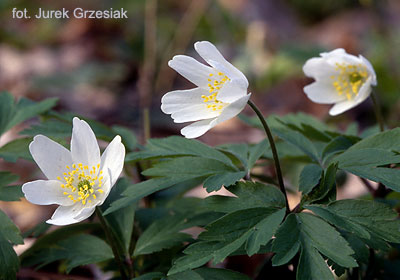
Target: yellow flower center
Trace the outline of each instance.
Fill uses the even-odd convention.
[[[72,168],[65,166],[69,171],[63,173],[63,178],[57,177],[58,180],[62,181],[64,180],[66,182],[61,184],[61,188],[65,188],[65,192],[62,193],[67,196],[75,203],[80,201],[84,205],[87,203],[92,203],[91,198],[96,199],[96,192],[103,193],[103,190],[101,189],[103,177],[102,175],[103,171],[99,171],[100,165],[94,166],[90,168],[86,164],[85,166],[81,163],[76,164],[72,164]]]
[[[209,74],[208,83],[209,81],[208,86],[210,95],[202,95],[201,97],[206,104],[207,104],[207,108],[212,110],[215,111],[220,111],[228,104],[218,100],[217,97],[219,91],[222,87],[224,83],[230,80],[224,73],[220,72],[219,71],[217,75],[211,74]]]
[[[333,80],[332,84],[339,95],[345,94],[347,99],[351,100],[358,95],[359,90],[364,83],[368,77],[368,72],[366,66],[361,64],[356,65],[352,65],[343,63],[336,63],[335,70],[339,72],[338,75],[331,76],[332,81]]]

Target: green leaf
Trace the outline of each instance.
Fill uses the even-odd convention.
[[[131,151],[135,150],[138,145],[138,141],[134,133],[129,129],[125,127],[116,125],[112,127],[112,131],[121,136],[122,137],[122,141],[126,148]]]
[[[177,259],[170,271],[168,275],[194,268],[202,265],[212,258],[215,264],[223,261],[226,257],[239,249],[242,245],[246,244],[247,254],[253,254],[257,252],[261,245],[265,245],[269,241],[285,215],[285,209],[265,208],[250,208],[230,213],[217,220],[206,227],[207,231],[203,232],[199,235],[198,239],[203,241],[195,243],[189,246],[184,252],[186,256]]]
[[[173,247],[187,241],[191,241],[192,239],[190,235],[185,233],[179,232],[181,230],[190,227],[190,225],[188,225],[185,217],[181,215],[172,215],[174,216],[165,217],[155,222],[148,227],[139,238],[136,244],[134,255],[136,256],[145,254],[149,254],[160,251],[164,249]]]
[[[132,280],[158,280],[163,279],[165,275],[163,273],[159,272],[151,272],[142,275],[138,277],[133,278]]]
[[[57,243],[56,246],[62,248],[54,250],[59,250],[62,256],[62,259],[66,259],[67,263],[67,269],[66,267],[68,273],[75,267],[103,261],[115,258],[112,251],[108,244],[98,237],[86,234],[79,234],[81,235],[76,235],[63,240]]]
[[[312,189],[312,191],[305,195],[303,195],[301,203],[310,203],[319,201],[321,203],[327,201],[332,201],[336,199],[336,175],[338,167],[336,163],[331,163],[328,167],[324,173],[323,171],[322,179],[320,180],[320,184],[316,187]]]
[[[327,280],[334,280],[335,278],[322,257],[315,248],[306,242],[302,242],[302,248],[299,261],[296,275],[296,279],[301,280],[318,280],[322,279]]]
[[[136,206],[134,203],[108,215],[105,218],[110,225],[114,235],[120,244],[121,248],[125,248],[125,252],[128,252],[131,240],[133,230],[134,216]],[[127,189],[130,185],[129,179],[124,178],[120,178],[112,189],[104,204],[101,207],[103,211],[109,207],[111,203],[121,198],[121,193]]]
[[[247,169],[250,170],[253,168],[256,162],[270,147],[269,143],[265,138],[264,140],[255,145],[250,148],[247,164]]]
[[[13,244],[23,244],[23,239],[18,228],[15,225],[8,217],[5,213],[0,210],[0,225],[1,223],[0,232],[0,271],[3,273],[0,273],[0,279],[8,280],[9,279],[16,279],[16,273],[19,269],[19,260],[13,248]]]
[[[400,151],[400,128],[394,128],[394,129],[382,132],[368,137],[360,141],[354,145],[349,149],[351,151],[367,149],[383,149],[389,151]]]
[[[193,179],[192,176],[176,176],[172,178],[167,178],[167,177],[151,179],[136,184],[132,184],[122,193],[123,197],[111,203],[111,204],[103,214],[106,215],[132,204],[135,203],[144,197],[151,194],[164,189],[175,185],[181,182],[184,182],[188,180]]]
[[[40,264],[44,265],[59,260],[66,260],[66,270],[68,274],[73,268],[84,265],[105,261],[114,258],[111,248],[101,238],[87,234],[77,234],[79,235],[74,235],[47,245],[39,251],[37,251],[33,254],[30,265]]]
[[[32,158],[29,151],[29,145],[32,140],[31,138],[21,138],[12,141],[8,143],[1,147],[0,148],[0,157],[4,159],[6,161],[15,163],[19,158],[30,160],[32,160]]]
[[[21,135],[31,136],[32,137],[39,134],[56,139],[63,139],[71,137],[72,125],[71,119],[67,121],[56,119],[48,119],[43,121],[38,124],[33,125],[27,128],[20,132]]]
[[[322,156],[325,162],[329,161],[330,158],[335,155],[346,150],[356,143],[359,139],[358,137],[348,136],[341,135],[331,140],[325,147],[322,153]]]
[[[290,214],[282,225],[275,234],[276,237],[273,242],[272,249],[276,254],[272,260],[273,265],[281,265],[286,263],[292,259],[301,247],[301,258],[303,258],[303,264],[306,267],[298,268],[298,274],[303,275],[304,271],[321,270],[321,257],[319,253],[327,257],[343,267],[354,267],[358,265],[351,256],[354,252],[349,246],[345,239],[331,226],[321,219],[308,213],[301,213],[297,214]]]
[[[238,182],[229,188],[229,191],[236,195],[237,197],[215,195],[207,197],[202,201],[204,209],[222,213],[228,213],[240,210],[258,207],[271,207],[279,209],[285,207],[285,199],[280,190],[276,187],[256,182],[246,181],[244,182]]]
[[[10,186],[8,185],[18,180],[18,176],[11,173],[10,172],[0,171],[0,200],[5,201],[18,201],[23,195],[21,188],[21,186]]]
[[[0,135],[14,126],[26,120],[45,112],[54,107],[57,101],[57,98],[50,98],[40,102],[35,103],[27,99],[21,98],[18,103],[14,103],[13,97],[9,93],[3,92],[0,96]]]
[[[179,258],[174,261],[173,265],[169,271],[168,270],[168,275],[172,275],[176,273],[182,272],[186,270],[196,268],[201,266],[208,262],[212,258],[212,254],[216,251],[220,249],[224,246],[224,243],[212,241],[211,242],[205,241],[200,241],[190,245],[184,250],[185,256]]]
[[[305,166],[300,175],[299,184],[299,189],[303,194],[308,194],[319,182],[323,173],[323,169],[318,165],[312,164],[310,164]]]
[[[247,240],[246,245],[246,251],[249,256],[256,254],[260,249],[261,245],[266,245],[268,241],[270,241],[273,235],[277,229],[284,218],[286,209],[282,209],[276,212],[275,212],[263,220],[254,227],[254,230]]]
[[[241,179],[246,175],[246,171],[240,171],[236,172],[227,172],[220,174],[216,174],[207,178],[204,182],[203,186],[206,188],[207,192],[218,191],[223,186],[228,187],[234,184]]]
[[[372,239],[371,234],[374,234],[374,238],[379,238],[389,242],[400,243],[400,221],[396,219],[397,215],[390,207],[384,204],[373,201],[359,200],[342,200],[333,202],[326,206],[324,205],[310,205],[305,207],[311,210],[315,213],[329,222],[342,229],[354,234],[363,239]]]
[[[225,279],[234,280],[249,280],[251,279],[247,276],[238,272],[225,269],[215,268],[211,268],[204,267],[193,270],[191,270],[171,275],[166,279],[171,280],[189,280],[187,279],[194,280],[227,280]]]
[[[282,139],[290,143],[295,146],[307,155],[314,161],[318,163],[320,161],[320,157],[318,151],[312,142],[302,134],[298,132],[284,127],[279,127],[281,128],[272,129],[272,131]]]
[[[95,224],[81,223],[62,227],[43,236],[37,239],[35,243],[27,250],[20,256],[21,262],[23,266],[31,266],[42,262],[42,259],[39,259],[39,255],[43,257],[43,261],[46,260],[46,255],[44,251],[50,247],[56,246],[57,242],[82,233],[97,229],[101,229],[99,224]]]
[[[335,161],[339,161],[339,168],[346,170],[354,167],[358,168],[362,166],[363,168],[374,167],[378,166],[383,165],[400,162],[400,156],[392,152],[382,149],[369,148],[365,149],[358,150],[350,149],[335,158]]]
[[[196,156],[204,158],[216,160],[234,168],[231,160],[225,154],[198,141],[177,136],[171,136],[171,137],[160,139],[151,139],[149,140],[145,150],[141,152],[131,154],[131,156],[125,161],[139,160],[155,158],[159,157],[180,156]]]

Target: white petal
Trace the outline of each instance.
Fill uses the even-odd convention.
[[[78,215],[83,211],[84,207],[82,203],[78,202],[71,206],[61,206],[57,208],[50,219],[46,221],[47,223],[61,226],[62,225],[74,224],[75,223],[81,221],[74,218]]]
[[[367,71],[369,72],[371,79],[371,85],[375,86],[377,85],[377,81],[376,74],[372,65],[368,60],[361,55],[359,55],[359,57],[363,64],[367,67]]]
[[[165,114],[171,114],[182,109],[183,106],[189,106],[193,104],[200,104],[204,101],[200,96],[209,94],[208,90],[203,89],[199,87],[187,90],[178,90],[169,92],[164,95],[161,100],[161,109]]]
[[[26,199],[33,204],[44,205],[56,204],[68,206],[73,204],[73,201],[71,200],[66,195],[62,194],[68,190],[61,188],[61,182],[54,180],[38,180],[36,181],[26,183],[22,186],[22,190],[24,194]]]
[[[345,55],[347,54],[345,50],[342,48],[338,48],[329,52],[326,52],[320,53],[320,56],[326,58],[341,56]]]
[[[217,71],[210,67],[206,65],[199,62],[193,58],[188,56],[182,55],[177,55],[172,58],[167,64],[181,75],[196,85],[200,87],[207,87],[208,82],[209,74],[216,74]]]
[[[212,124],[215,119],[211,119],[205,120],[195,122],[185,127],[181,130],[181,134],[187,138],[196,138],[204,134],[210,129],[216,125],[217,124]]]
[[[330,64],[329,64],[325,58],[321,58],[317,57],[319,58],[312,58],[306,61],[306,62],[303,67],[303,72],[304,72],[306,76],[311,77],[317,80],[324,79],[330,79],[330,76],[335,75],[337,75],[337,71],[336,73],[335,68]]]
[[[329,114],[333,116],[340,114],[358,105],[367,99],[371,93],[371,82],[372,78],[370,77],[369,77],[366,82],[362,85],[359,91],[357,97],[352,100],[347,100],[336,104],[330,109]]]
[[[199,54],[207,63],[216,68],[227,75],[229,78],[238,80],[238,82],[243,89],[247,89],[248,85],[248,81],[244,74],[225,59],[215,46],[211,43],[207,41],[201,41],[194,44],[195,49]]]
[[[226,82],[222,87],[217,96],[218,100],[219,100],[225,103],[231,103],[237,100],[242,97],[247,95],[247,88],[245,89],[241,87],[238,83],[238,80],[233,80]]]
[[[180,111],[174,112],[171,116],[173,119],[175,123],[181,123],[201,120],[213,118],[217,117],[220,113],[218,111],[214,111],[210,108],[207,108],[207,104],[203,102],[202,104],[195,104],[190,106],[184,107],[182,107]]]
[[[344,95],[339,95],[333,86],[330,80],[328,84],[328,82],[326,81],[317,81],[313,83],[304,87],[304,91],[309,99],[313,101],[314,102],[322,104],[328,104],[340,102],[346,100],[346,96],[343,94]]]
[[[73,120],[73,127],[71,143],[71,152],[74,163],[81,163],[90,167],[95,166],[100,163],[100,151],[97,140],[94,133],[90,127],[85,121],[75,117]]]
[[[175,123],[179,123],[206,119],[213,118],[219,115],[219,113],[215,111],[210,110],[205,103],[201,97],[201,95],[209,95],[208,91],[200,88],[194,88],[196,89],[186,90],[180,91],[180,90],[169,92],[163,96],[161,101],[162,103],[161,108],[163,112],[168,114],[172,114],[171,116],[174,120]]]
[[[61,176],[63,172],[65,172],[67,165],[72,165],[72,160],[71,153],[67,149],[43,135],[37,135],[30,144],[29,147],[30,152],[33,158],[41,170],[47,178],[51,180],[57,178],[57,176]]]
[[[329,113],[330,115],[335,116],[344,112],[358,105],[358,103],[353,100],[347,100],[335,104],[330,110]]]
[[[239,114],[244,108],[246,105],[251,95],[251,93],[241,98],[240,98],[234,102],[225,107],[218,118],[214,121],[215,123],[213,126],[227,120],[232,118]]]
[[[116,136],[109,145],[108,145],[101,158],[101,168],[109,177],[111,184],[110,188],[113,186],[121,173],[124,165],[125,152],[125,148],[121,141],[121,136]]]

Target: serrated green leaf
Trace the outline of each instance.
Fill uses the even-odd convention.
[[[368,137],[360,141],[354,145],[349,149],[351,151],[367,149],[381,149],[389,151],[400,151],[400,128],[394,128],[394,129],[382,132]]]
[[[165,138],[161,139],[151,139],[149,140],[145,150],[143,151],[131,154],[125,161],[130,161],[148,159],[160,157],[183,156],[196,156],[204,158],[216,160],[234,168],[235,168],[230,159],[223,153],[196,140],[188,139],[183,137],[175,136]]]
[[[159,272],[151,272],[142,275],[138,277],[133,278],[132,280],[159,280],[165,277],[165,275],[163,273]]]
[[[249,256],[256,254],[259,250],[262,245],[266,245],[269,240],[270,240],[284,218],[286,209],[285,208],[273,213],[257,224],[254,228],[254,230],[247,240],[246,245],[246,251]]]
[[[10,172],[0,171],[0,200],[5,201],[18,201],[23,195],[21,188],[21,186],[9,185],[10,184],[18,180],[18,176],[11,173]]]
[[[358,137],[348,136],[342,135],[337,137],[336,137],[329,142],[325,147],[322,153],[322,157],[324,161],[325,162],[329,161],[330,158],[338,153],[342,152],[346,150],[356,143],[359,139]]]
[[[116,125],[112,127],[112,131],[121,136],[123,144],[124,144],[127,149],[131,151],[135,150],[138,145],[138,141],[134,133],[129,129],[125,127]]]
[[[63,139],[71,137],[72,125],[71,119],[67,121],[56,119],[49,119],[37,124],[33,125],[27,128],[20,132],[21,135],[31,136],[32,137],[39,134],[44,135],[57,139]]]
[[[56,98],[50,98],[40,102],[36,103],[22,97],[17,103],[14,103],[14,98],[10,94],[6,92],[1,92],[0,97],[0,135],[14,126],[28,119],[47,111],[53,107],[54,107],[58,99]]]
[[[300,246],[302,251],[301,253],[304,261],[310,261],[304,265],[316,265],[317,267],[298,268],[298,273],[305,273],[301,269],[314,270],[321,270],[320,266],[322,257],[317,253],[317,251],[342,266],[347,267],[354,267],[358,265],[351,256],[354,252],[349,246],[345,239],[332,227],[321,219],[308,213],[301,213],[297,214],[290,214],[282,225],[277,231],[275,240],[273,242],[272,249],[276,254],[272,260],[273,265],[281,265],[289,261],[297,252]]]
[[[171,275],[187,270],[199,267],[206,263],[212,258],[212,254],[216,251],[220,249],[224,246],[224,243],[212,241],[211,242],[207,241],[202,241],[191,244],[183,251],[186,255],[175,260],[172,266],[167,275]]]
[[[323,173],[322,180],[321,178],[320,183],[317,187],[313,188],[311,192],[306,195],[303,195],[301,203],[310,203],[319,201],[320,203],[328,201],[332,201],[336,199],[336,182],[337,164],[333,163],[328,166],[328,168]]]
[[[135,256],[146,254],[148,254],[159,251],[163,249],[172,247],[182,243],[186,241],[191,241],[192,239],[190,235],[179,231],[189,226],[184,215],[174,215],[172,216],[168,216],[156,221],[147,228],[142,234],[137,241],[134,253]]]
[[[72,236],[76,235],[96,229],[100,229],[100,224],[94,224],[84,223],[82,224],[76,224],[62,227],[43,236],[36,240],[34,244],[20,256],[21,262],[23,266],[31,266],[40,263],[41,261],[38,257],[39,255],[43,255],[45,260],[46,254],[42,252],[55,244],[60,241],[68,238]]]
[[[373,201],[359,200],[342,200],[333,202],[326,206],[322,205],[315,205],[305,206],[307,208],[336,226],[354,234],[361,238],[367,239],[371,239],[371,233],[377,237],[386,241],[391,242],[400,243],[400,221],[397,220],[397,214],[387,205]]]
[[[314,164],[309,164],[304,167],[300,175],[299,184],[299,189],[303,194],[308,194],[319,182],[323,173],[323,169],[318,165]]]
[[[14,163],[20,158],[30,160],[32,160],[32,158],[29,151],[29,145],[32,140],[31,138],[21,138],[12,141],[8,143],[1,147],[0,148],[0,158],[2,158],[6,161]]]
[[[246,171],[240,171],[236,172],[227,172],[220,174],[216,174],[207,178],[204,182],[203,185],[209,193],[214,191],[218,191],[223,186],[228,187],[234,184],[241,179],[246,175]]]
[[[400,162],[400,156],[392,152],[382,149],[368,148],[366,149],[362,149],[358,150],[350,149],[335,158],[334,160],[339,162],[339,168],[346,170],[350,168],[356,167],[358,168],[362,166],[363,168],[374,167],[378,166],[383,165]]]
[[[257,182],[246,181],[244,182],[239,182],[233,186],[229,187],[229,191],[239,197],[241,201],[246,201],[251,203],[255,207],[268,207],[285,208],[285,199],[281,191],[276,187],[267,185]]]
[[[135,208],[136,208],[136,204],[132,204],[107,215],[105,218],[108,222],[116,238],[120,244],[121,248],[124,248],[127,254],[130,245],[133,228]],[[121,197],[121,193],[125,191],[130,185],[129,179],[124,178],[120,178],[117,182],[110,192],[110,193],[105,202],[101,207],[103,211],[110,207],[111,203],[115,202]]]
[[[253,168],[256,162],[270,147],[269,143],[265,138],[264,140],[255,145],[251,147],[250,146],[249,154],[247,162],[247,169],[250,170]]]
[[[225,269],[215,268],[202,267],[194,270],[191,270],[171,275],[166,279],[171,280],[198,280],[196,279],[203,280],[227,280],[225,279],[234,280],[251,280],[248,276],[235,271]]]
[[[12,245],[19,244],[23,244],[23,239],[18,228],[15,225],[8,217],[4,212],[0,210],[0,225],[1,223],[0,232],[0,271],[3,273],[0,273],[0,279],[5,280],[12,279],[16,279],[16,273],[19,268],[19,260],[14,250]]]
[[[329,269],[327,265],[322,257],[315,248],[306,242],[303,242],[297,271],[296,275],[296,279],[301,280],[318,280],[322,279],[327,280],[334,280],[334,277],[332,273]]]

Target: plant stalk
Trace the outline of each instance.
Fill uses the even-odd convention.
[[[290,211],[286,190],[284,185],[282,173],[281,169],[278,155],[273,137],[269,127],[264,117],[261,112],[255,104],[250,100],[249,99],[248,104],[253,110],[256,114],[260,120],[262,124],[266,134],[269,141],[269,142],[273,156],[277,176],[280,189],[283,194],[284,194],[285,198],[286,208],[286,212],[289,213]]]
[[[110,245],[116,261],[120,271],[121,277],[123,280],[127,280],[129,279],[126,273],[125,267],[123,262],[121,259],[121,255],[119,252],[118,246],[115,240],[112,235],[107,222],[102,213],[101,209],[98,207],[96,207],[95,211],[100,221],[102,227],[104,231],[109,244]]]

